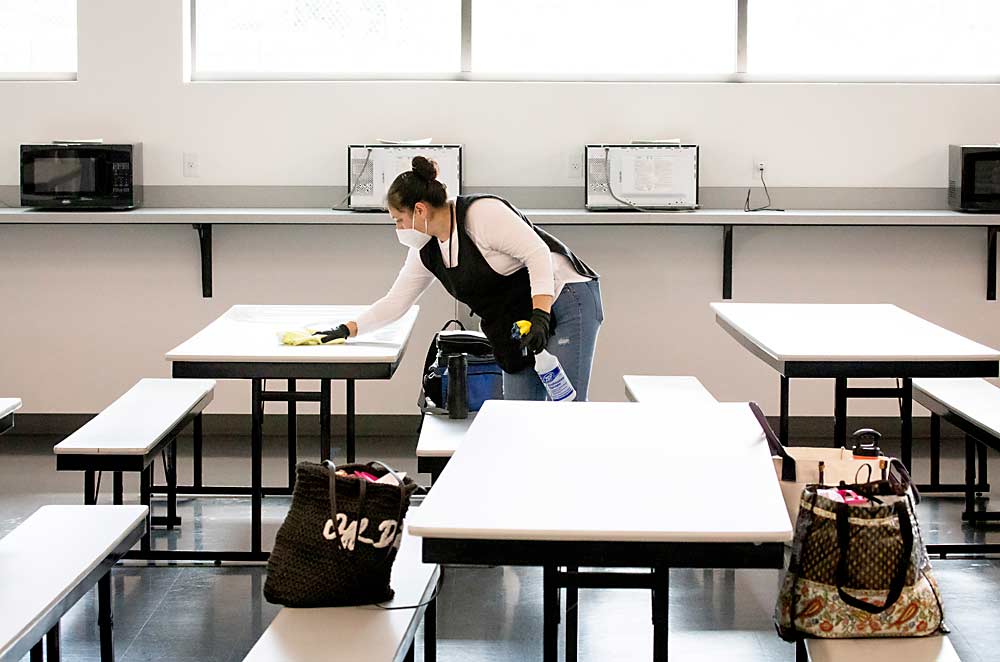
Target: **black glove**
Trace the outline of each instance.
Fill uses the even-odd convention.
[[[546,348],[551,334],[551,317],[550,313],[537,308],[532,311],[531,320],[531,327],[529,332],[521,337],[520,343],[522,348],[529,350],[533,354],[537,354]]]
[[[342,324],[333,329],[322,331],[318,331],[312,335],[321,337],[321,343],[326,344],[334,341],[346,339],[350,337],[350,331],[346,324]]]

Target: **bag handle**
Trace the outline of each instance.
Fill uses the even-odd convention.
[[[749,406],[757,421],[763,431],[771,453],[782,458],[782,470],[781,480],[788,482],[796,482],[796,461],[788,452],[768,422],[765,416],[759,406],[756,402],[750,401]]]
[[[879,606],[863,601],[848,594],[845,589],[847,578],[847,563],[850,538],[849,507],[845,504],[838,504],[836,515],[836,523],[839,553],[836,575],[838,594],[845,603],[873,615],[881,614],[893,606],[901,596],[910,562],[914,542],[912,524],[905,502],[898,502],[892,507],[899,520],[899,527],[903,542],[903,548],[893,577],[890,582],[889,591],[884,604]]]
[[[447,330],[450,325],[454,323],[458,326],[461,331],[466,331],[466,327],[464,325],[460,320],[456,319],[451,319],[442,326],[441,331]]]

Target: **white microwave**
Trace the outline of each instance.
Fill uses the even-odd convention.
[[[694,209],[699,206],[699,145],[670,143],[666,144],[591,144],[585,146],[585,208],[592,210],[671,210]]]
[[[439,170],[438,180],[445,184],[449,199],[461,194],[462,170],[462,146],[453,144],[408,145],[388,144],[348,145],[348,192],[347,205],[351,210],[366,211],[385,211],[388,188],[399,174],[412,169],[412,159],[418,154],[436,162]]]

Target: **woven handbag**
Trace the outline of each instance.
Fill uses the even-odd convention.
[[[290,509],[276,536],[275,544],[268,561],[264,595],[269,602],[291,607],[331,607],[380,603],[392,599],[393,593],[390,584],[391,571],[402,535],[402,526],[416,483],[407,476],[396,484],[371,483],[359,477],[336,476],[336,470],[364,471],[380,477],[394,471],[382,463],[335,465],[327,460],[322,464],[302,462],[297,465],[297,476]]]
[[[945,631],[940,595],[921,537],[906,476],[906,481],[882,481],[846,486],[869,500],[864,504],[847,504],[820,494],[824,486],[810,485],[803,491],[789,566],[783,578],[775,613],[775,621],[779,635],[788,642],[806,637],[825,638],[921,637]]]

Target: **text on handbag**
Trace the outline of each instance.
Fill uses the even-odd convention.
[[[367,544],[377,549],[385,548],[395,543],[397,535],[398,525],[397,520],[384,520],[377,526],[381,536],[377,541],[364,536],[369,524],[368,518],[361,518],[360,525],[358,520],[350,521],[344,513],[336,513],[336,526],[333,519],[327,519],[323,531],[323,537],[328,540],[334,540],[339,537],[341,547],[350,551],[355,549],[356,542]]]

